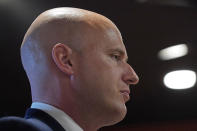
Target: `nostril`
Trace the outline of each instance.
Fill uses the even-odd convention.
[[[139,81],[139,79],[137,75],[126,75],[123,77],[123,81],[129,86],[130,85],[134,85],[138,83]]]
[[[129,86],[131,84],[137,84],[139,81],[139,79],[137,75],[134,76],[130,78],[132,79],[128,79]]]
[[[133,83],[133,80],[128,80],[128,84],[129,82],[128,86],[129,85]]]
[[[128,84],[127,82],[128,85],[135,84],[136,84],[136,81],[134,80],[128,80]]]

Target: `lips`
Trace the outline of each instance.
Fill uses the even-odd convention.
[[[130,97],[129,93],[130,95],[130,90],[122,90],[120,91],[123,96],[125,102],[129,101]]]

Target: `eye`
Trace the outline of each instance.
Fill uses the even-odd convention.
[[[117,61],[120,61],[121,60],[121,56],[117,54],[112,54],[111,57]]]

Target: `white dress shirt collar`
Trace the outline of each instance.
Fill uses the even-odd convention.
[[[31,108],[39,109],[47,113],[51,116],[57,121],[58,121],[61,126],[67,131],[83,131],[83,129],[69,116],[64,112],[61,110],[51,105],[39,102],[33,102],[31,106]]]

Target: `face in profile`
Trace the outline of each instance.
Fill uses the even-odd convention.
[[[92,109],[98,117],[106,117],[106,121],[113,122],[108,124],[113,124],[118,122],[123,119],[126,114],[127,110],[125,104],[129,99],[128,93],[129,91],[129,84],[136,84],[138,80],[137,75],[131,67],[127,62],[127,53],[120,34],[116,27],[111,27],[104,30],[95,31],[95,33],[87,34],[91,36],[89,40],[90,44],[89,44],[84,48],[82,53],[78,57],[78,64],[74,80],[76,84],[75,85],[77,91],[80,98],[80,101],[84,102],[87,109]],[[123,92],[126,91],[127,93]]]

